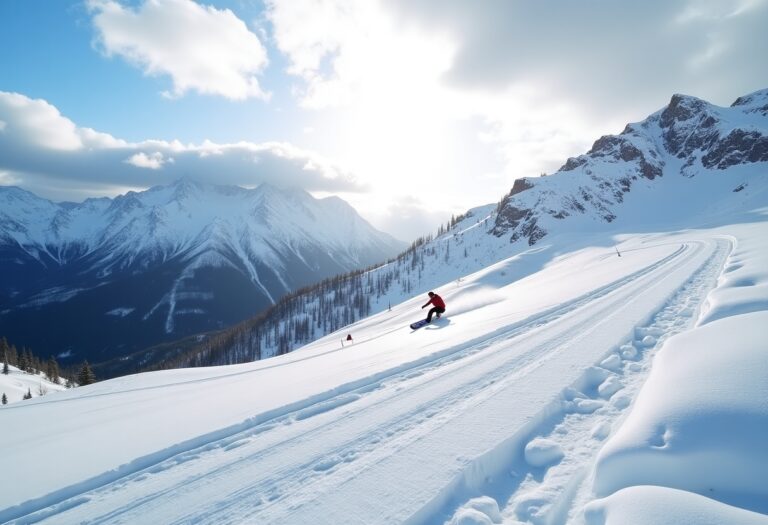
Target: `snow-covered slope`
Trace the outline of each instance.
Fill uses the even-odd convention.
[[[748,206],[765,185],[768,144],[768,89],[738,99],[731,108],[716,107],[697,98],[675,95],[668,106],[638,124],[629,124],[621,135],[601,137],[587,154],[569,160],[557,173],[537,179],[519,179],[497,206],[487,205],[471,209],[446,233],[409,249],[390,264],[330,285],[323,285],[281,303],[261,317],[190,348],[184,356],[174,354],[165,360],[156,352],[151,355],[165,367],[237,363],[282,354],[368,315],[379,312],[412,296],[464,276],[519,252],[528,246],[551,242],[545,236],[593,233],[593,243],[611,245],[608,233],[637,232],[715,224]],[[534,248],[527,256],[543,265],[552,257],[551,253]],[[131,357],[136,360],[148,359],[147,353]]]
[[[753,296],[768,297],[767,216],[758,210],[751,223],[740,224],[749,213],[717,228],[625,236],[618,246],[591,246],[588,238],[541,247],[554,255],[544,267],[524,252],[438,289],[449,305],[448,317],[415,333],[406,325],[419,316],[424,297],[414,298],[288,355],[242,365],[157,372],[123,377],[0,409],[0,425],[17,430],[0,436],[0,459],[16,480],[0,494],[0,520],[15,523],[273,523],[589,523],[695,523],[704,509],[713,523],[767,523],[764,443],[768,436],[766,361],[754,352],[768,343],[762,324],[768,309]],[[54,464],[57,469],[43,477],[34,466]],[[341,346],[345,333],[353,334],[353,345]],[[717,474],[712,486],[701,473]],[[658,351],[649,382],[642,387]],[[55,430],[43,422],[57,417]]]
[[[403,245],[371,227],[348,204],[337,198],[315,199],[303,191],[281,190],[264,184],[254,190],[206,185],[183,179],[171,185],[109,199],[90,199],[80,204],[55,204],[15,187],[0,187],[0,332],[42,353],[71,351],[76,359],[104,360],[164,339],[217,328],[255,314],[288,292],[329,276],[381,262],[399,251]],[[46,335],[41,337],[39,327],[46,326]]]
[[[46,395],[50,393],[62,391],[67,388],[62,384],[64,381],[62,378],[61,383],[54,383],[50,381],[42,374],[32,374],[24,372],[9,364],[9,374],[0,374],[0,397],[5,393],[7,403],[14,403],[23,401],[24,395],[31,395],[33,398]]]

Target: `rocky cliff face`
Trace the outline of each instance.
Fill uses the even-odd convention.
[[[665,177],[694,177],[705,171],[725,172],[734,167],[768,161],[768,88],[737,99],[730,108],[718,107],[694,97],[674,95],[668,105],[642,122],[628,125],[621,134],[600,137],[586,154],[570,159],[553,175],[535,179],[528,178],[516,181],[510,193],[501,201],[492,233],[498,237],[507,236],[512,243],[524,238],[531,246],[557,227],[557,221],[573,216],[587,217],[607,224],[616,219],[626,195],[640,182],[647,184]]]

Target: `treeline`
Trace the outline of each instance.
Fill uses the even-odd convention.
[[[35,375],[40,374],[44,374],[48,380],[54,383],[61,384],[62,378],[59,365],[55,358],[51,356],[46,360],[42,359],[26,348],[22,348],[22,351],[17,350],[16,346],[8,343],[4,336],[0,340],[0,354],[3,358],[3,368],[2,373],[8,376],[9,370],[9,364],[24,372]]]
[[[315,285],[305,287],[285,296],[263,313],[226,330],[205,338],[193,347],[158,362],[148,369],[154,370],[187,367],[213,366],[243,363],[284,354],[371,315],[374,302],[380,307],[386,295],[397,292],[407,297],[415,292],[414,287],[420,282],[422,273],[427,265],[447,260],[450,254],[450,242],[443,243],[439,254],[431,234],[417,239],[402,253],[382,264],[328,278]],[[451,219],[447,226],[451,228],[471,215],[465,214]],[[437,233],[441,235],[448,230],[442,227]]]
[[[196,346],[180,355],[164,360],[151,368],[156,369],[220,365],[247,362],[286,353],[371,314],[371,294],[384,294],[391,283],[370,277],[370,269],[345,274],[326,279],[314,286],[301,289],[284,297],[262,314],[213,336],[207,337]]]
[[[21,371],[33,375],[44,375],[47,380],[55,384],[63,385],[70,388],[95,382],[96,378],[88,362],[84,361],[80,368],[74,367],[61,368],[55,357],[51,356],[47,359],[42,359],[24,346],[20,351],[14,344],[9,344],[6,338],[2,337],[0,341],[0,356],[2,356],[2,374],[10,375],[10,366],[14,366]],[[2,404],[7,404],[7,396],[2,392]],[[33,397],[30,390],[22,398],[27,399]]]

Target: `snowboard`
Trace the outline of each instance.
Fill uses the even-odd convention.
[[[415,330],[420,328],[428,324],[428,321],[425,319],[423,319],[418,321],[411,324],[410,323],[410,328]]]

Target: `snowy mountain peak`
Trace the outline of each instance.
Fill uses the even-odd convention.
[[[32,325],[57,323],[45,316],[54,314],[60,303],[83,302],[88,304],[68,310],[82,312],[80,322],[91,324],[95,314],[117,325],[108,339],[133,348],[237,322],[276,302],[283,295],[324,278],[369,266],[395,256],[405,245],[376,230],[341,200],[316,199],[306,192],[263,185],[253,189],[209,185],[185,178],[141,192],[130,192],[112,199],[92,199],[79,204],[56,204],[19,189],[1,189],[0,200],[0,274],[0,322],[6,334],[42,352],[47,350],[45,341],[55,341],[57,347],[77,344],[81,348],[100,346],[110,352],[108,343],[87,340],[85,334],[72,338],[67,327],[53,328],[63,339],[36,337]],[[113,356],[85,355],[94,362]],[[123,329],[132,334],[119,341]],[[117,317],[108,312],[132,312]]]
[[[709,171],[721,171],[738,166],[768,162],[768,112],[764,111],[768,104],[768,90],[762,90],[740,98],[729,108],[718,107],[698,98],[679,94],[674,95],[667,106],[641,122],[627,125],[621,134],[604,136],[598,139],[587,153],[570,159],[554,174],[540,179],[519,179],[500,204],[493,233],[498,236],[508,235],[512,243],[523,237],[532,245],[551,231],[561,230],[565,227],[585,227],[583,219],[609,224],[618,218],[627,195],[635,187],[645,187],[663,177],[681,177],[708,176]],[[706,209],[697,209],[696,213],[706,213]],[[560,221],[569,217],[567,224]]]
[[[738,98],[734,102],[731,107],[741,106],[744,111],[751,113],[759,113],[764,116],[768,115],[768,88],[766,88]]]
[[[706,111],[710,105],[707,102],[696,97],[680,94],[676,94],[671,97],[670,103],[666,106],[661,113],[661,125],[664,129],[670,127],[679,122],[685,122]]]

